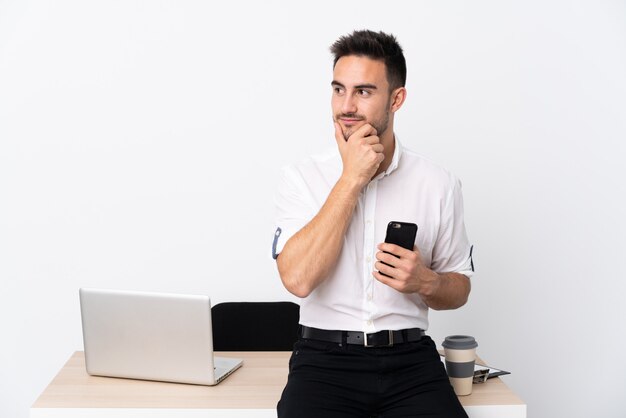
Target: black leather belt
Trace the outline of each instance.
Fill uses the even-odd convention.
[[[419,341],[425,333],[421,328],[415,328],[399,330],[386,330],[368,334],[362,332],[352,331],[325,330],[304,326],[300,326],[300,336],[305,339],[309,339],[335,343],[340,344],[344,343],[369,347],[390,347],[397,344]]]

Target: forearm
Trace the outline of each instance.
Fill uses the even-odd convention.
[[[277,259],[278,270],[282,281],[287,290],[299,297],[305,297],[319,285],[327,276],[336,263],[341,250],[345,234],[353,213],[362,186],[356,182],[342,177],[331,191],[325,203],[315,217],[304,227],[288,240]]]
[[[457,273],[445,273],[439,274],[431,270],[432,274],[432,279],[418,292],[424,301],[431,309],[438,310],[446,310],[459,308],[467,302],[471,287],[470,281],[467,276]]]

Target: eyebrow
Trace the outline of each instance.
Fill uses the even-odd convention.
[[[377,90],[377,86],[373,84],[362,84],[354,86],[355,89],[368,89]],[[345,86],[341,83],[335,80],[334,79],[331,83],[331,86],[337,86],[345,88]]]

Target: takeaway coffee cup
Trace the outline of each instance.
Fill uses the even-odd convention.
[[[457,396],[471,395],[477,343],[473,337],[462,335],[454,335],[446,337],[443,343],[446,367],[449,378]]]

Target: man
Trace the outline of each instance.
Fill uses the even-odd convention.
[[[273,252],[282,281],[287,290],[302,299],[300,315],[301,333],[291,358],[289,378],[278,406],[278,417],[467,417],[452,389],[433,342],[424,332],[428,327],[428,309],[456,309],[467,302],[473,270],[471,248],[465,232],[460,182],[453,175],[417,154],[402,148],[393,131],[395,114],[406,100],[406,65],[402,50],[394,37],[381,32],[356,31],[339,39],[330,49],[335,58],[332,84],[332,105],[336,144],[331,152],[285,169],[277,197],[277,228],[273,245]],[[411,222],[418,225],[416,244],[411,250],[383,242],[389,221]]]

